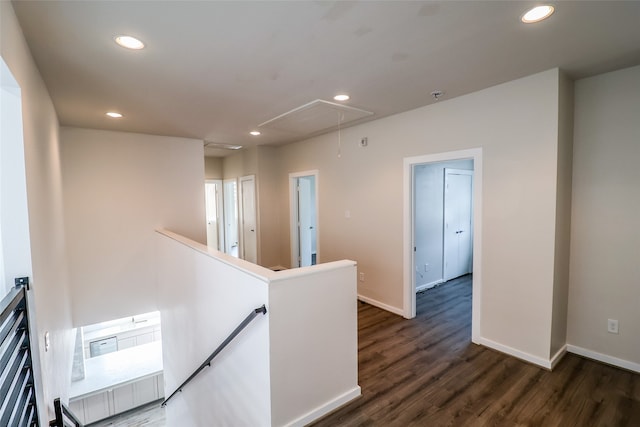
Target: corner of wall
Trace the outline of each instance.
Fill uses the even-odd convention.
[[[573,149],[573,108],[574,102],[573,83],[563,71],[559,69],[558,100],[558,121],[556,206],[554,261],[554,273],[550,355],[554,355],[566,345],[567,333],[568,299],[570,252],[571,211],[572,175]]]
[[[205,168],[205,179],[211,180],[214,179],[223,179],[223,158],[217,157],[205,156],[204,160]]]
[[[257,146],[257,172],[256,176],[258,217],[260,238],[259,253],[259,259],[262,266],[268,267],[280,265],[289,265],[281,256],[282,248],[284,240],[280,238],[281,205],[278,199],[281,195],[281,188],[279,184],[280,174],[278,147]]]

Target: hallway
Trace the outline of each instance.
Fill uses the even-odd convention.
[[[538,426],[637,426],[640,422],[640,375],[569,354],[565,356],[554,371],[550,372],[519,360],[471,343],[471,276],[463,276],[417,295],[417,318],[407,320],[362,302],[359,306],[359,381],[363,396],[317,422],[314,426],[405,426],[414,425],[447,426],[523,425]]]

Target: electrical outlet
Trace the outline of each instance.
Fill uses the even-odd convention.
[[[425,272],[429,272],[430,270],[430,265],[427,263],[425,263],[424,266],[424,270]]]
[[[359,275],[359,279],[362,283],[363,282],[365,281],[365,277],[364,272],[360,272]]]
[[[608,319],[607,325],[607,329],[609,333],[618,334],[619,332],[619,327],[618,320],[616,319]]]

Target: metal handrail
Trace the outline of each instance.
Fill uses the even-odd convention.
[[[55,419],[50,421],[49,426],[52,427],[65,427],[70,425],[64,422],[68,419],[73,427],[83,427],[83,425],[80,421],[67,406],[63,404],[60,400],[60,398],[56,398],[54,401]]]
[[[237,336],[258,314],[262,313],[263,315],[267,313],[266,306],[264,305],[253,310],[216,349],[182,384],[167,398],[162,402],[161,406],[165,407],[168,402],[178,393],[194,378],[206,367],[210,366],[213,359]]]

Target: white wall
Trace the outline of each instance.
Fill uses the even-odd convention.
[[[287,266],[289,261],[284,262],[280,259],[281,247],[289,245],[289,240],[281,240],[280,225],[284,213],[282,209],[287,208],[279,205],[279,191],[281,191],[280,181],[282,177],[279,173],[280,168],[279,159],[279,151],[276,147],[260,146],[258,150],[258,171],[256,175],[257,191],[257,203],[259,216],[258,230],[260,234],[259,260],[261,265],[266,267]]]
[[[128,133],[71,128],[61,128],[65,215],[70,264],[70,279],[73,297],[73,322],[78,326],[156,310],[154,255],[154,230],[161,227],[169,227],[199,242],[206,242],[203,146],[199,140]]]
[[[33,328],[32,341],[35,345],[34,364],[37,378],[36,385],[41,424],[47,424],[49,419],[53,417],[53,399],[58,397],[67,402],[74,336],[71,323],[66,250],[64,234],[62,191],[59,150],[59,127],[55,110],[45,86],[30,53],[10,2],[2,1],[0,5],[0,53],[21,88],[25,168],[31,257],[33,290],[30,294],[31,317],[37,322]],[[46,331],[50,333],[51,345],[48,351],[44,351],[43,338]]]
[[[433,286],[443,280],[443,233],[444,211],[444,168],[451,168],[473,170],[473,160],[461,160],[418,165],[414,169],[415,229],[415,245],[416,287],[423,285]],[[424,265],[429,263],[429,271],[425,271]]]
[[[640,299],[638,249],[640,238],[640,199],[638,195],[640,147],[640,66],[579,80],[575,84],[575,117],[573,159],[573,183],[568,331],[568,341],[574,351],[640,371],[640,342],[637,337],[640,323]],[[619,319],[619,335],[607,333],[607,319]]]
[[[224,158],[222,162],[223,174],[224,179],[238,178],[249,175],[256,175],[258,172],[258,153],[259,147],[251,147],[244,149]]]
[[[223,158],[215,157],[205,157],[204,162],[205,160],[205,179],[209,180],[218,179],[223,179]]]
[[[484,176],[482,224],[484,240],[482,264],[483,284],[481,307],[481,334],[488,343],[500,343],[503,349],[542,363],[549,361],[555,260],[555,236],[558,151],[558,126],[559,70],[550,70],[474,93],[361,125],[342,130],[342,157],[337,156],[338,137],[336,132],[280,147],[281,175],[302,170],[318,169],[322,177],[319,184],[319,239],[323,262],[347,258],[357,260],[359,272],[365,272],[366,282],[358,282],[358,294],[403,312],[403,225],[402,194],[403,158],[479,147],[483,148]],[[288,215],[284,214],[280,225],[282,241],[289,241]],[[287,206],[286,178],[281,178],[280,205]],[[363,135],[368,137],[369,145],[360,149],[358,142]],[[284,261],[291,258],[286,246],[280,258]],[[344,216],[348,209],[350,218]]]
[[[305,425],[322,415],[360,395],[358,376],[356,268],[354,261],[344,260],[305,268],[278,272],[269,284],[271,383],[273,416],[273,425]]]
[[[168,425],[203,426],[219,425],[240,426],[263,426],[304,425],[360,395],[360,388],[357,384],[357,324],[356,267],[353,261],[343,261],[305,268],[275,272],[216,251],[167,231],[160,231],[156,237],[158,268],[158,290],[163,329],[163,354],[165,378],[165,395],[169,396],[213,351],[240,322],[255,308],[266,305],[268,311],[266,315],[259,314],[215,360],[211,367],[206,369],[168,403],[166,413]]]

